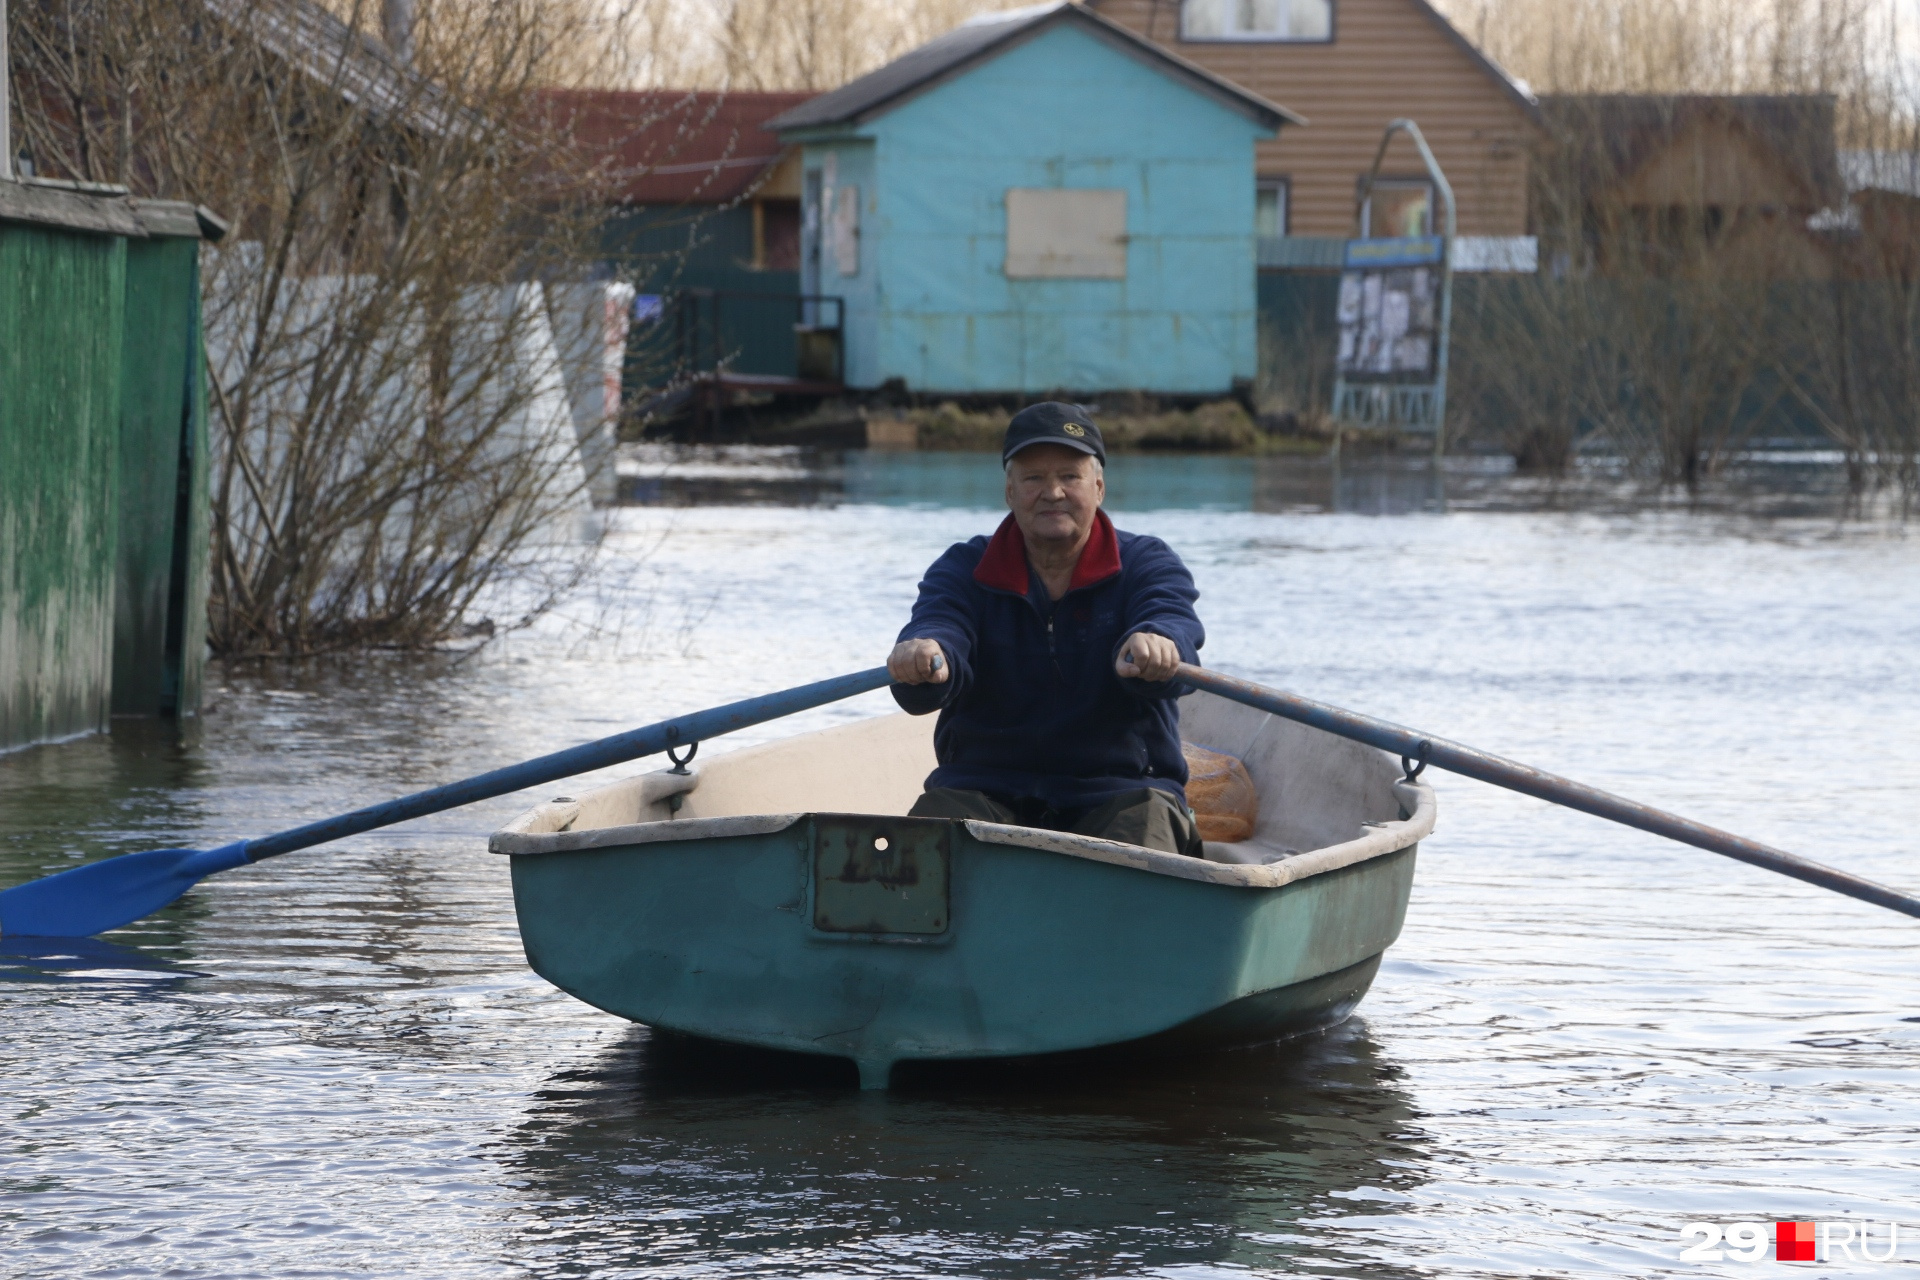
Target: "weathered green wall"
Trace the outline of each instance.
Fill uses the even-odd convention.
[[[196,711],[205,644],[206,498],[203,363],[200,350],[197,239],[157,238],[128,242],[120,431],[119,520],[111,708],[116,715],[169,715]]]
[[[118,456],[120,437],[122,344],[127,242],[119,237],[0,222],[0,749],[105,727],[110,711],[114,594],[118,549]]]

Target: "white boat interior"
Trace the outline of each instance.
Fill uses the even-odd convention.
[[[1423,782],[1406,782],[1388,754],[1199,690],[1181,701],[1183,738],[1244,762],[1261,797],[1253,836],[1244,842],[1205,844],[1206,863],[1091,838],[976,822],[966,824],[980,838],[1252,887],[1271,887],[1403,848],[1428,835],[1434,824],[1434,794]],[[494,837],[495,852],[519,854],[736,833],[739,823],[714,821],[812,812],[905,815],[934,767],[933,730],[936,717],[893,714],[787,738],[698,761],[683,773],[661,769],[535,807]]]

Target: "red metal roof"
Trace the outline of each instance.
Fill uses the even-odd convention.
[[[815,96],[813,92],[617,91],[552,89],[541,93],[550,124],[605,168],[620,201],[638,204],[725,204],[745,194],[782,155],[780,140],[761,127],[765,121]]]

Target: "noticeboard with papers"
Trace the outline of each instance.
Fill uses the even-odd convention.
[[[1338,300],[1338,370],[1344,380],[1356,382],[1426,382],[1436,378],[1439,341],[1441,274],[1445,242],[1440,236],[1361,239],[1347,242]]]

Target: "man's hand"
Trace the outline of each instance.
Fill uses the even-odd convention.
[[[940,684],[949,681],[950,667],[939,644],[931,639],[920,638],[902,641],[895,646],[888,657],[887,666],[891,679],[897,683],[911,685],[931,683]]]
[[[1116,673],[1122,677],[1133,677],[1158,682],[1166,681],[1172,678],[1181,659],[1177,645],[1170,639],[1153,633],[1136,632],[1125,641],[1115,665]]]

